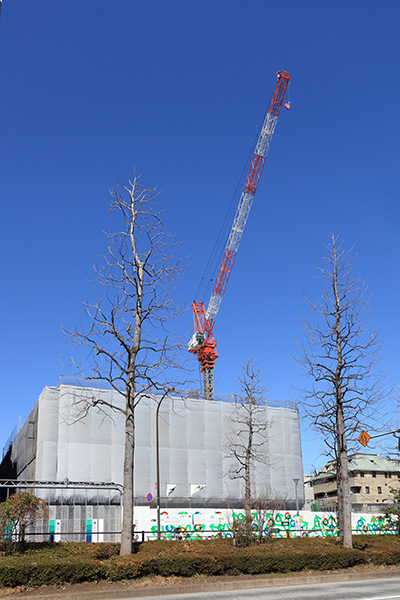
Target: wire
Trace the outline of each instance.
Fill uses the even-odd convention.
[[[267,108],[262,121],[259,127],[253,143],[230,203],[212,250],[203,273],[203,275],[196,291],[195,298],[199,298],[201,293],[204,296],[211,295],[211,289],[222,259],[223,254],[229,234],[230,228],[226,234],[227,226],[232,223],[233,208],[237,209],[239,192],[243,188],[244,182],[244,178],[248,170],[252,158],[254,154],[254,150],[267,114]],[[226,240],[222,247],[222,239]]]

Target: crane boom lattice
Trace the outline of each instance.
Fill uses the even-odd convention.
[[[194,301],[192,306],[194,321],[194,334],[189,343],[189,352],[196,354],[200,364],[200,371],[203,375],[203,390],[205,398],[212,400],[214,396],[213,373],[215,361],[218,356],[215,339],[213,335],[213,327],[223,298],[249,214],[262,172],[290,78],[290,74],[285,71],[278,71],[277,76],[278,80],[255,149],[243,189],[224,251],[210,300],[206,311],[203,303]],[[285,105],[288,109],[290,105]]]

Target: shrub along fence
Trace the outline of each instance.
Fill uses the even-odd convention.
[[[7,544],[0,545],[0,583],[1,587],[56,585],[66,582],[76,583],[86,581],[110,580],[115,581],[151,575],[191,577],[201,575],[227,575],[283,573],[305,570],[337,570],[364,564],[383,565],[400,564],[400,539],[396,536],[353,536],[354,549],[346,549],[341,546],[341,541],[335,538],[276,539],[266,544],[237,549],[228,539],[168,542],[158,541],[135,545],[135,554],[119,557],[119,544],[80,544],[76,543],[44,544],[27,544],[14,555],[6,555]]]

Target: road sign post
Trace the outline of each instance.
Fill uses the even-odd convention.
[[[400,440],[398,435],[395,435],[400,433],[400,429],[396,430],[382,433],[370,436],[367,432],[363,430],[358,438],[359,443],[366,447],[370,439],[374,439],[380,437],[393,434],[398,440],[399,438],[399,451],[400,449]]]

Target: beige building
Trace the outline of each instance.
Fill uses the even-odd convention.
[[[305,494],[304,505],[302,506],[302,510],[312,510],[315,502],[314,495],[313,476],[309,474],[304,474],[304,490]]]
[[[393,495],[390,488],[400,486],[400,465],[398,461],[389,460],[381,457],[377,454],[365,454],[357,453],[349,457],[349,468],[352,511],[357,512],[378,512],[392,501]],[[337,500],[336,467],[335,461],[329,461],[312,479],[314,494],[313,510],[332,511],[337,511]]]

